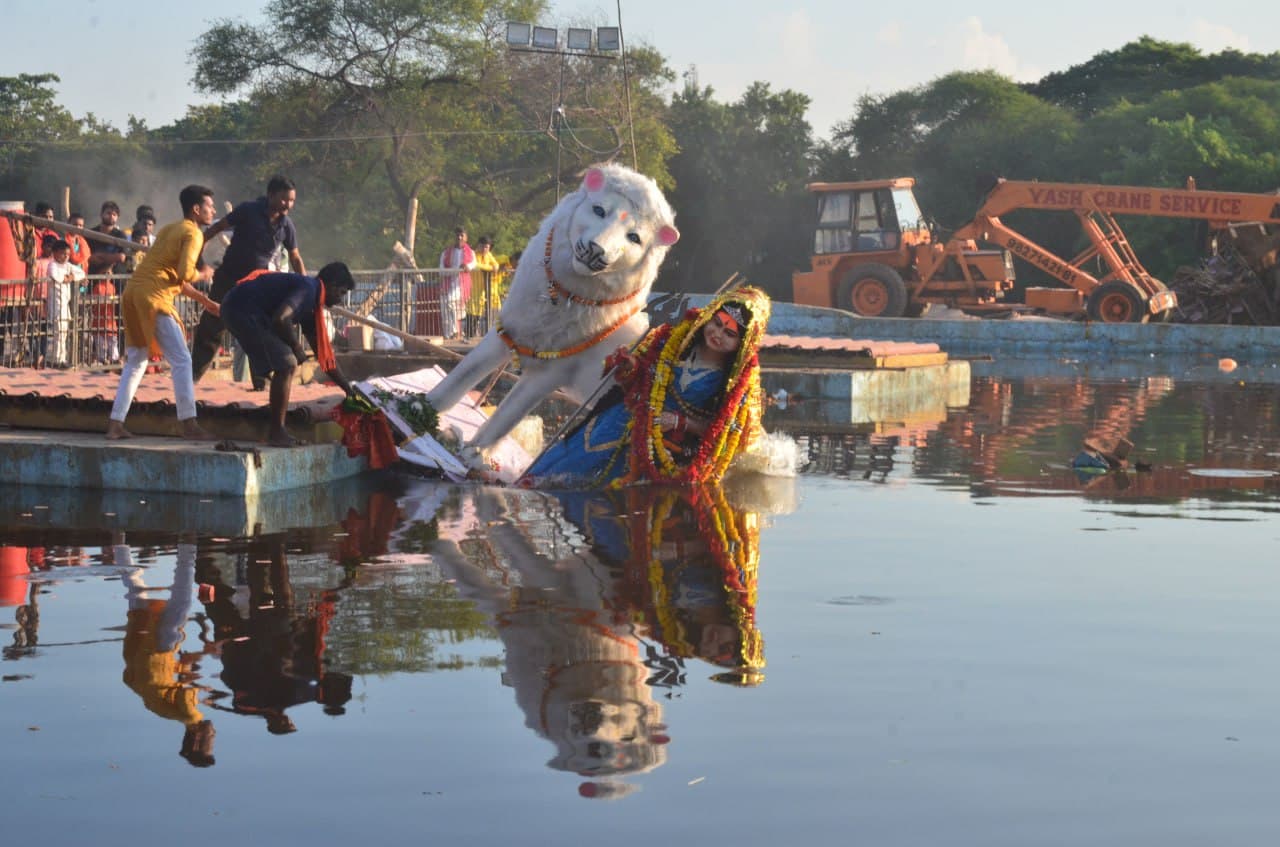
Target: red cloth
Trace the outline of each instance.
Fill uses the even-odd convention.
[[[114,297],[116,293],[113,283],[109,280],[97,280],[92,283],[89,292],[90,296],[103,299],[103,301],[92,304],[89,308],[89,329],[93,331],[106,332],[118,332],[117,305],[104,299]]]
[[[316,354],[318,363],[321,369],[327,373],[334,371],[337,367],[336,358],[331,343],[325,318],[325,287],[323,281],[318,280],[319,286],[318,299],[315,309],[315,336],[317,344]]]
[[[350,457],[365,455],[369,457],[370,468],[377,469],[388,467],[398,461],[398,454],[390,426],[384,414],[380,411],[372,413],[345,410],[340,402],[331,413],[331,418],[340,424],[344,430],[342,441]]]

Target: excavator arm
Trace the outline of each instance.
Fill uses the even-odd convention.
[[[980,240],[999,245],[1090,299],[1090,317],[1107,321],[1143,321],[1148,315],[1164,313],[1176,306],[1176,296],[1144,268],[1116,220],[1116,215],[1125,214],[1207,221],[1216,230],[1244,221],[1280,224],[1280,195],[1138,187],[1000,180],[988,195],[972,221],[954,233],[953,240]],[[1001,214],[1026,209],[1065,211],[1075,214],[1091,246],[1075,257],[1066,260],[1020,234],[1001,221]],[[1085,263],[1100,258],[1107,271],[1098,277],[1085,270]]]

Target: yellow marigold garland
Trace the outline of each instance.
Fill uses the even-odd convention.
[[[651,331],[636,347],[637,379],[628,392],[627,404],[633,418],[631,433],[645,432],[645,438],[632,438],[628,471],[610,484],[615,487],[642,482],[696,483],[720,481],[741,447],[750,447],[759,436],[762,395],[760,384],[757,350],[771,311],[768,297],[755,288],[745,288],[717,297],[701,310],[691,310],[677,326],[664,325]],[[730,302],[743,304],[751,311],[751,319],[742,336],[740,347],[727,376],[725,396],[692,461],[686,467],[679,465],[664,442],[660,420],[676,367],[705,325],[723,305]]]
[[[688,641],[683,625],[676,616],[668,583],[669,569],[664,565],[661,555],[664,528],[681,499],[686,499],[694,514],[699,535],[708,545],[710,555],[721,571],[731,618],[741,638],[737,658],[741,671],[758,672],[765,664],[763,639],[756,625],[755,612],[757,597],[759,555],[759,527],[756,514],[733,510],[719,489],[709,486],[699,486],[688,491],[665,491],[651,506],[646,534],[648,561],[647,573],[652,611],[657,627],[654,633],[675,655],[686,657],[694,655],[694,648]]]

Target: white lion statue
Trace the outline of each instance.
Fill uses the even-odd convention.
[[[582,403],[599,386],[604,358],[619,346],[633,344],[647,331],[649,322],[643,310],[661,262],[679,237],[672,210],[654,181],[622,165],[610,164],[589,167],[578,190],[562,199],[529,242],[501,308],[497,324],[427,397],[440,413],[452,408],[472,388],[507,362],[513,352],[520,358],[521,376],[490,419],[481,426],[462,454],[474,468],[484,464],[484,451],[509,433],[540,401],[559,389]]]

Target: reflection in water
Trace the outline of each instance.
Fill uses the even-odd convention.
[[[298,603],[290,580],[284,535],[275,534],[249,540],[237,556],[235,586],[228,583],[210,555],[198,561],[197,546],[189,540],[178,542],[171,584],[161,590],[146,585],[146,571],[136,564],[132,550],[121,537],[113,546],[114,562],[126,587],[128,610],[123,650],[125,665],[123,680],[151,712],[186,727],[180,754],[195,766],[213,766],[214,727],[200,707],[265,718],[268,732],[284,735],[297,729],[285,710],[303,703],[321,703],[326,714],[339,715],[351,695],[351,676],[338,672],[326,672],[324,664],[325,636],[338,591],[322,591],[305,604]],[[201,649],[194,652],[181,650],[197,586],[204,613],[199,616]],[[223,691],[201,676],[200,660],[208,654],[221,658]]]
[[[220,678],[230,693],[228,705],[221,702],[226,695],[215,695],[211,704],[218,709],[265,718],[267,730],[273,734],[288,734],[297,729],[285,710],[304,703],[320,703],[328,715],[342,715],[351,696],[352,676],[339,672],[326,672],[324,661],[326,636],[341,587],[315,592],[307,603],[298,603],[290,577],[285,538],[281,533],[255,538],[237,560],[237,587],[230,586],[209,559],[199,569],[201,599],[214,633],[206,648],[220,655],[223,669]]]
[[[435,557],[465,595],[492,616],[505,651],[504,683],[512,687],[527,726],[556,746],[548,766],[591,778],[579,788],[584,797],[618,797],[635,789],[620,778],[650,770],[666,762],[668,736],[656,692],[684,682],[684,659],[698,657],[726,669],[714,678],[747,686],[762,681],[763,647],[754,616],[758,562],[758,520],[755,514],[733,509],[717,490],[684,491],[641,489],[622,494],[517,492],[492,489],[477,491],[456,517],[442,521]]]
[[[1265,475],[1208,473],[1205,469],[1272,470],[1280,453],[1276,424],[1280,421],[1280,399],[1273,386],[1238,381],[1184,382],[1165,376],[1102,380],[1068,377],[975,378],[968,408],[950,410],[944,421],[915,429],[898,427],[891,433],[855,431],[840,433],[828,422],[821,431],[795,433],[808,462],[805,472],[878,482],[911,476],[933,480],[944,486],[964,488],[979,497],[1077,494],[1128,500],[1175,501],[1189,497],[1232,498],[1248,492],[1280,493],[1280,480]],[[1070,463],[1086,441],[1106,446],[1129,440],[1134,446],[1127,471],[1077,476]],[[1133,470],[1139,462],[1151,472]]]
[[[194,588],[196,548],[191,542],[179,542],[171,586],[156,591],[146,586],[143,569],[135,565],[130,548],[121,542],[113,546],[116,565],[121,568],[128,604],[126,631],[123,648],[125,684],[140,697],[148,710],[163,718],[181,723],[185,728],[180,754],[196,767],[206,767],[214,764],[213,748],[214,732],[211,721],[205,719],[199,708],[200,693],[205,688],[198,684],[198,655],[180,651]]]

